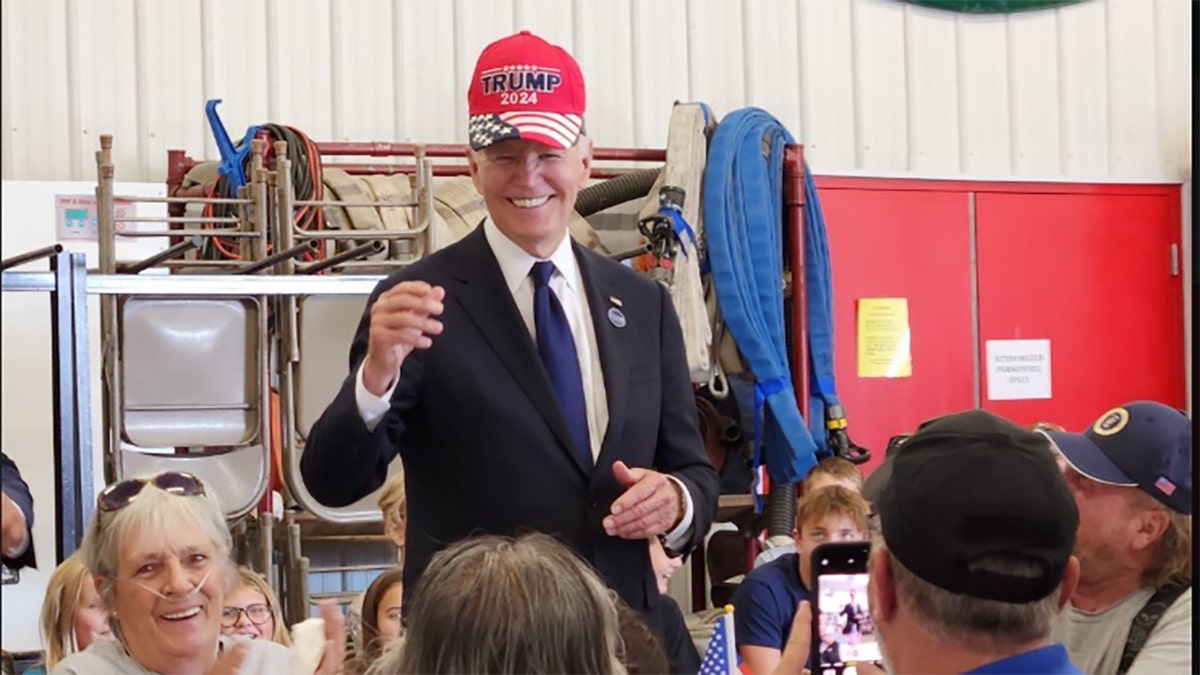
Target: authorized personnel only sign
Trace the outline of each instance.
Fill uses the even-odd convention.
[[[1051,399],[1051,365],[1050,340],[1046,339],[1031,340],[986,340],[987,386],[989,400]]]

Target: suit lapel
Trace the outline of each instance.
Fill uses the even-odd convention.
[[[499,265],[486,240],[483,227],[478,227],[463,240],[451,276],[459,282],[456,287],[447,289],[447,295],[459,303],[548,425],[564,450],[582,470],[575,453],[571,451],[571,438],[566,422],[540,357],[509,291]]]
[[[628,370],[627,349],[623,344],[625,338],[624,329],[615,327],[608,317],[608,311],[614,306],[609,298],[617,296],[619,291],[595,254],[572,242],[576,257],[579,263],[597,343],[608,404],[609,420],[596,466],[607,466],[606,456],[616,451],[615,444],[626,417]]]

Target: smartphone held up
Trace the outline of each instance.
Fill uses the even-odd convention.
[[[837,542],[819,545],[813,552],[812,566],[814,583],[813,594],[813,628],[811,668],[813,674],[856,675],[855,663],[881,663],[882,658],[870,613],[868,594],[868,561],[871,545],[867,542]]]

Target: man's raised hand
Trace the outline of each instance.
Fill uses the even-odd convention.
[[[363,385],[373,394],[380,396],[390,388],[405,358],[416,348],[429,348],[432,344],[432,338],[443,331],[443,323],[434,317],[440,316],[444,309],[445,289],[440,286],[434,286],[422,281],[404,281],[383,292],[371,307],[368,350],[363,367]]]

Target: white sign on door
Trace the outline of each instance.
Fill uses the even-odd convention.
[[[989,400],[1051,399],[1051,367],[1050,340],[1046,339],[1031,340],[986,340],[987,384]]]

